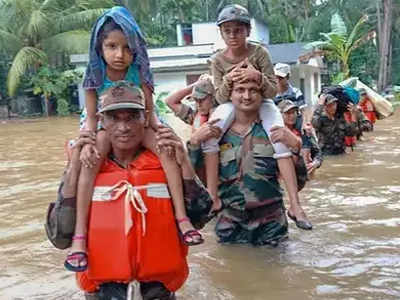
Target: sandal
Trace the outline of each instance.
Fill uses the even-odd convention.
[[[79,251],[77,252],[73,252],[69,254],[68,254],[67,258],[64,263],[65,268],[70,271],[75,272],[82,272],[86,270],[88,266],[87,259],[88,261],[88,257],[86,252]],[[72,261],[70,260],[76,260],[78,263],[78,265],[73,265],[68,261]],[[83,261],[87,262],[83,265],[81,265],[81,262],[85,262]]]
[[[77,251],[69,254],[68,254],[66,259],[64,263],[65,268],[70,271],[75,272],[82,272],[86,270],[88,266],[88,257],[86,252],[82,251]],[[82,235],[77,235],[72,237],[73,240],[86,240],[86,236]],[[71,264],[72,259],[73,260],[77,261],[77,265]],[[82,262],[86,262],[85,264],[81,265]]]
[[[183,222],[190,222],[189,218],[185,217],[186,218],[178,219],[177,218],[179,232],[181,237],[184,244],[188,246],[200,245],[200,244],[204,243],[204,240],[200,232],[194,229],[186,231],[187,232],[183,233],[182,232],[179,227],[179,224]]]
[[[292,215],[288,209],[287,213],[288,217],[293,220],[298,228],[305,230],[312,230],[313,227],[311,222],[310,221],[306,219],[307,220],[299,220],[295,217],[297,216]]]

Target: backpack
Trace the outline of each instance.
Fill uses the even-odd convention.
[[[64,198],[62,195],[61,190],[63,186],[63,180],[59,187],[57,200],[49,204],[47,211],[46,219],[45,228],[46,233],[49,240],[56,248],[61,249],[65,249],[71,246],[72,240],[73,234],[74,236],[76,217],[76,197],[70,198]]]

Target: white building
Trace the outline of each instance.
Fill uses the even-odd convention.
[[[148,49],[151,67],[154,77],[156,94],[163,92],[170,92],[184,87],[189,84],[193,83],[200,75],[209,71],[209,57],[217,50],[225,46],[219,32],[219,28],[214,23],[210,23],[181,24],[177,25],[177,36],[178,46],[174,47]],[[251,21],[252,29],[248,40],[262,44],[269,50],[273,64],[280,62],[290,64],[292,69],[291,82],[302,90],[307,102],[310,103],[314,94],[320,90],[321,86],[321,70],[323,66],[322,60],[319,56],[304,60],[308,52],[303,48],[304,44],[300,43],[274,44],[269,45],[269,30],[265,23],[252,19]],[[87,55],[71,55],[71,62],[79,66],[85,66],[88,60]],[[83,104],[82,89],[80,92],[80,99],[81,105]]]

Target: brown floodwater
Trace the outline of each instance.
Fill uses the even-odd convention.
[[[212,224],[208,225],[204,231],[207,243],[190,249],[189,261],[191,273],[185,285],[179,292],[179,299],[228,299],[247,300],[360,299],[400,299],[400,126],[400,118],[397,114],[389,118],[378,122],[375,131],[365,136],[365,141],[358,144],[354,152],[344,156],[327,158],[315,178],[301,193],[302,203],[314,225],[314,231],[308,232],[299,230],[290,222],[290,238],[277,248],[221,245],[216,242]],[[82,299],[82,294],[76,287],[73,274],[63,268],[65,252],[53,248],[46,238],[43,225],[48,202],[55,200],[57,187],[65,162],[63,147],[65,140],[77,134],[78,120],[74,118],[53,118],[21,122],[3,122],[0,126],[0,299]]]

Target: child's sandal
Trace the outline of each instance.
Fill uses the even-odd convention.
[[[86,270],[88,266],[88,257],[86,252],[82,251],[77,251],[69,254],[68,254],[66,259],[64,263],[65,268],[70,271],[75,272],[82,272]],[[86,236],[82,235],[76,235],[71,238],[74,240],[86,240]],[[71,264],[71,261],[76,261],[78,265],[72,264]],[[84,262],[83,266],[81,263]]]
[[[184,244],[188,246],[200,245],[200,244],[204,243],[204,240],[200,232],[194,229],[186,231],[183,234],[179,227],[179,224],[185,222],[190,222],[189,218],[185,217],[186,218],[177,219],[180,236]]]

